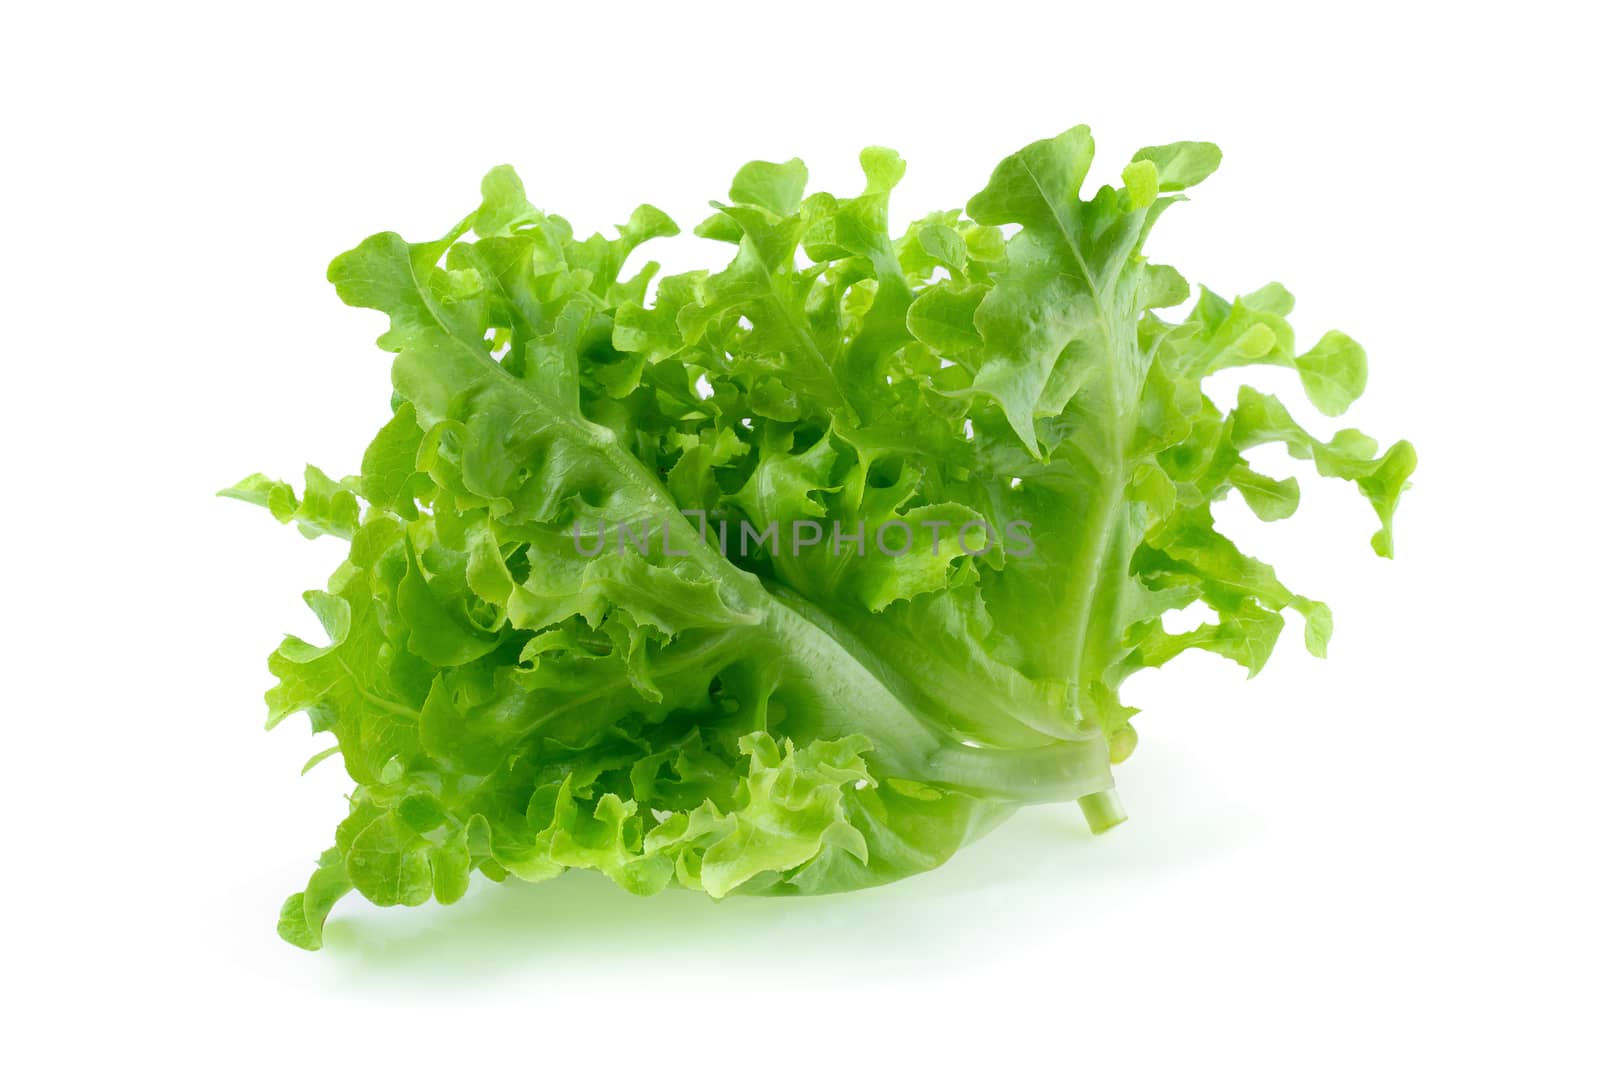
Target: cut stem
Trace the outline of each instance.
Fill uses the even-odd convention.
[[[1114,787],[1079,798],[1078,803],[1093,834],[1101,834],[1126,820],[1127,816]]]

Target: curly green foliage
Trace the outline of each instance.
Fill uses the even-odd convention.
[[[1093,146],[1080,126],[1007,157],[964,211],[935,212],[892,235],[887,201],[905,166],[892,150],[866,149],[860,195],[807,194],[803,163],[749,163],[697,233],[737,248],[725,269],[660,278],[655,264],[624,274],[638,245],[678,231],[662,212],[643,205],[609,238],[576,239],[567,221],[534,208],[509,167],[488,174],[480,207],[436,242],[379,233],[335,259],[328,273],[344,302],[389,316],[379,347],[393,354],[393,416],[342,483],[309,467],[305,495],[257,474],[228,491],[315,535],[348,537],[351,551],[325,590],[306,594],[327,635],[321,646],[289,637],[270,658],[269,727],[302,710],[354,780],[351,809],[305,890],[286,902],[278,929],[289,942],[315,949],[330,907],[352,888],[379,906],[460,899],[472,874],[538,880],[587,866],[638,894],[677,884],[709,893],[824,893],[869,886],[932,868],[1023,804],[1078,799],[1096,831],[1121,820],[1110,769],[1135,747],[1120,683],[1195,647],[1261,670],[1291,609],[1304,617],[1307,648],[1322,656],[1332,630],[1327,606],[1291,591],[1214,527],[1212,506],[1234,489],[1263,521],[1291,516],[1300,490],[1250,467],[1250,450],[1279,441],[1322,474],[1354,482],[1382,520],[1373,548],[1390,555],[1392,511],[1416,460],[1405,442],[1386,450],[1352,429],[1318,441],[1274,397],[1246,388],[1225,412],[1200,390],[1210,373],[1260,363],[1293,370],[1317,410],[1340,415],[1365,387],[1365,352],[1340,332],[1297,354],[1285,290],[1274,284],[1230,302],[1205,289],[1181,323],[1154,313],[1189,299],[1189,283],[1141,254],[1152,223],[1221,160],[1215,145],[1189,142],[1141,150],[1115,186],[1082,197]],[[814,550],[717,539],[716,529],[815,523]],[[587,551],[577,530],[658,523],[626,551]],[[908,552],[858,550],[849,533],[904,523]],[[1172,634],[1161,616],[1202,600],[1218,622]],[[1031,530],[1026,545],[996,535]]]

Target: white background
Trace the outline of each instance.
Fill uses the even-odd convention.
[[[1578,4],[1329,6],[975,3],[948,10],[800,0],[785,5],[514,6],[50,5],[4,16],[5,387],[5,964],[12,1062],[94,1059],[465,1062],[1232,1062],[1595,1062],[1595,548],[1596,79]],[[518,165],[536,202],[588,229],[616,222],[646,198],[691,227],[745,159],[805,157],[816,187],[853,191],[859,147],[884,142],[909,158],[895,220],[966,202],[1005,153],[1081,121],[1096,128],[1104,181],[1141,145],[1198,137],[1223,145],[1224,167],[1158,226],[1150,253],[1228,294],[1280,279],[1301,297],[1295,320],[1306,343],[1336,325],[1365,343],[1372,383],[1348,420],[1385,440],[1410,436],[1422,463],[1399,515],[1394,563],[1367,552],[1372,516],[1350,486],[1306,478],[1302,514],[1271,529],[1228,507],[1222,523],[1297,588],[1332,601],[1339,626],[1329,661],[1311,661],[1288,632],[1272,665],[1248,685],[1232,664],[1190,656],[1133,686],[1143,744],[1118,776],[1131,821],[1093,840],[1074,809],[1032,809],[928,876],[852,897],[792,901],[630,896],[580,873],[540,887],[480,887],[458,906],[382,913],[356,898],[340,904],[319,955],[281,945],[272,928],[282,896],[300,886],[343,808],[338,761],[295,775],[314,745],[301,717],[264,735],[265,656],[283,631],[316,632],[297,592],[321,583],[339,555],[211,492],[255,469],[294,479],[306,460],[346,474],[386,412],[386,358],[372,346],[379,317],[342,307],[322,278],[327,259],[377,229],[432,238],[476,204],[477,178],[499,161]],[[652,249],[670,269],[719,263],[720,249],[688,237]]]

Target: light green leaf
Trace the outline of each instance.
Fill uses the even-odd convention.
[[[1332,416],[1342,415],[1365,389],[1367,378],[1367,361],[1364,349],[1352,339],[1338,331],[1328,331],[1311,350],[1296,359],[1295,364],[1308,397],[1321,413]]]
[[[1139,150],[1134,157],[1135,162],[1148,161],[1154,164],[1159,176],[1159,189],[1163,192],[1179,191],[1197,185],[1216,170],[1222,159],[1220,148],[1209,142],[1183,141],[1161,146],[1147,147]]]

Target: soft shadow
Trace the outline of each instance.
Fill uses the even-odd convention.
[[[1129,823],[1098,839],[1091,837],[1074,806],[1027,808],[936,871],[872,890],[814,898],[730,897],[718,902],[698,893],[670,890],[649,898],[632,897],[593,871],[571,871],[547,883],[481,883],[452,907],[377,910],[358,900],[345,901],[328,926],[324,954],[340,971],[355,972],[365,982],[467,986],[515,971],[525,981],[560,983],[576,972],[626,970],[635,975],[682,973],[684,966],[743,974],[759,984],[765,969],[791,985],[811,979],[825,985],[913,974],[946,960],[967,959],[1027,939],[1038,922],[1093,921],[1093,899],[1215,854],[1234,843],[1238,827],[1173,818],[1158,826]]]

